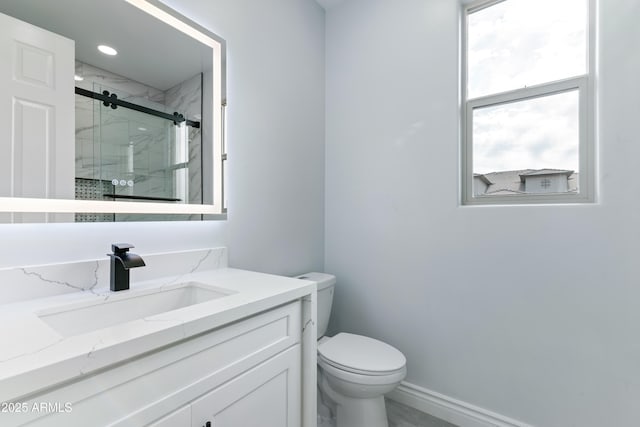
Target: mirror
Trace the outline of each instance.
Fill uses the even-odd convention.
[[[158,214],[180,214],[180,219],[200,219],[202,215],[224,215],[223,198],[223,106],[225,99],[225,46],[223,40],[156,0],[4,0],[0,4],[0,52],[4,65],[0,65],[0,133],[0,222],[155,220]]]

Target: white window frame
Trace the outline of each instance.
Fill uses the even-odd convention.
[[[468,70],[467,66],[468,46],[468,18],[469,14],[508,0],[482,0],[470,2],[463,0],[461,39],[461,93],[462,97],[461,110],[461,205],[492,205],[539,204],[592,203],[596,201],[596,167],[595,160],[596,146],[595,142],[596,126],[595,106],[596,102],[595,80],[596,68],[596,0],[588,0],[587,37],[587,69],[586,74],[565,79],[489,95],[468,99]],[[473,196],[473,109],[501,105],[577,90],[579,98],[578,112],[579,120],[579,176],[578,193],[527,194],[499,195],[485,195]]]

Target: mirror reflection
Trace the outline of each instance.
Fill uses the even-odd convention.
[[[51,105],[49,98],[55,98],[53,111],[44,111],[42,106],[29,100],[21,108],[22,116],[14,114],[10,127],[26,129],[22,134],[14,132],[5,143],[0,144],[0,154],[12,162],[11,185],[0,186],[0,197],[42,197],[87,200],[150,203],[211,204],[213,200],[211,183],[212,124],[210,106],[213,101],[213,49],[123,0],[3,0],[0,4],[0,13],[7,15],[0,35],[5,39],[14,38],[19,44],[17,59],[11,66],[19,71],[16,85],[3,96],[19,99],[41,95],[42,105]],[[141,214],[75,213],[74,221],[103,221],[145,219]],[[56,121],[51,135],[29,134],[28,128],[33,125],[38,129],[38,120],[45,122]],[[64,130],[71,127],[72,139]],[[47,141],[42,144],[36,143],[39,138]],[[42,173],[32,173],[42,167]]]

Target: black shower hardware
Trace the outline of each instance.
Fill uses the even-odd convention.
[[[75,87],[75,93],[79,95],[102,101],[104,106],[115,109],[119,106],[162,118],[172,121],[175,125],[184,122],[189,126],[195,128],[200,128],[200,122],[185,119],[184,115],[177,112],[171,114],[156,110],[119,99],[116,94],[105,90],[101,93],[94,92],[89,90],[78,87]]]

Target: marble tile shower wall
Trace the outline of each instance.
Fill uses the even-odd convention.
[[[0,269],[0,305],[80,291],[101,295],[110,293],[109,286],[109,278],[110,272],[109,259],[106,255],[103,259],[37,266],[25,266]],[[181,277],[194,272],[218,269],[228,267],[228,258],[226,248],[213,248],[171,253],[155,254],[142,254],[145,262],[146,266],[131,271],[132,289],[137,282],[162,278],[165,284],[180,283]]]
[[[183,114],[190,120],[202,122],[202,76],[199,74],[190,79],[165,91],[165,105],[170,108]],[[202,159],[202,139],[201,128],[195,128],[189,127],[189,202],[196,204],[202,203],[202,169],[201,165]]]
[[[166,171],[158,165],[166,165],[171,163],[169,149],[158,149],[160,141],[168,142],[168,136],[165,128],[156,126],[162,119],[149,116],[149,124],[131,128],[126,118],[127,112],[121,108],[117,110],[106,109],[90,98],[76,96],[76,177],[95,180],[128,179],[128,177],[121,177],[123,165],[135,163],[135,181],[134,188],[121,189],[121,194],[144,195],[157,194],[171,196],[173,183],[167,186]],[[201,79],[198,75],[166,91],[162,91],[84,63],[76,61],[76,74],[82,76],[84,80],[76,82],[77,86],[88,90],[99,91],[104,89],[117,93],[119,98],[134,103],[156,109],[162,108],[158,103],[172,111],[178,111],[193,120],[201,120]],[[190,203],[201,203],[201,138],[199,129],[191,129],[189,149],[189,189],[188,198]],[[146,120],[145,114],[136,113],[137,120]],[[96,144],[97,137],[103,144]],[[138,216],[137,220],[145,219]]]
[[[144,103],[148,106],[158,103],[163,104],[165,100],[165,95],[163,91],[153,88],[91,65],[76,61],[75,74],[83,77],[83,81],[76,81],[76,86],[93,92],[95,84],[115,90],[128,95],[120,98],[131,102]],[[76,176],[80,178],[97,179],[95,165],[95,160],[100,158],[94,152],[94,137],[98,126],[94,122],[94,101],[90,98],[76,96]]]

